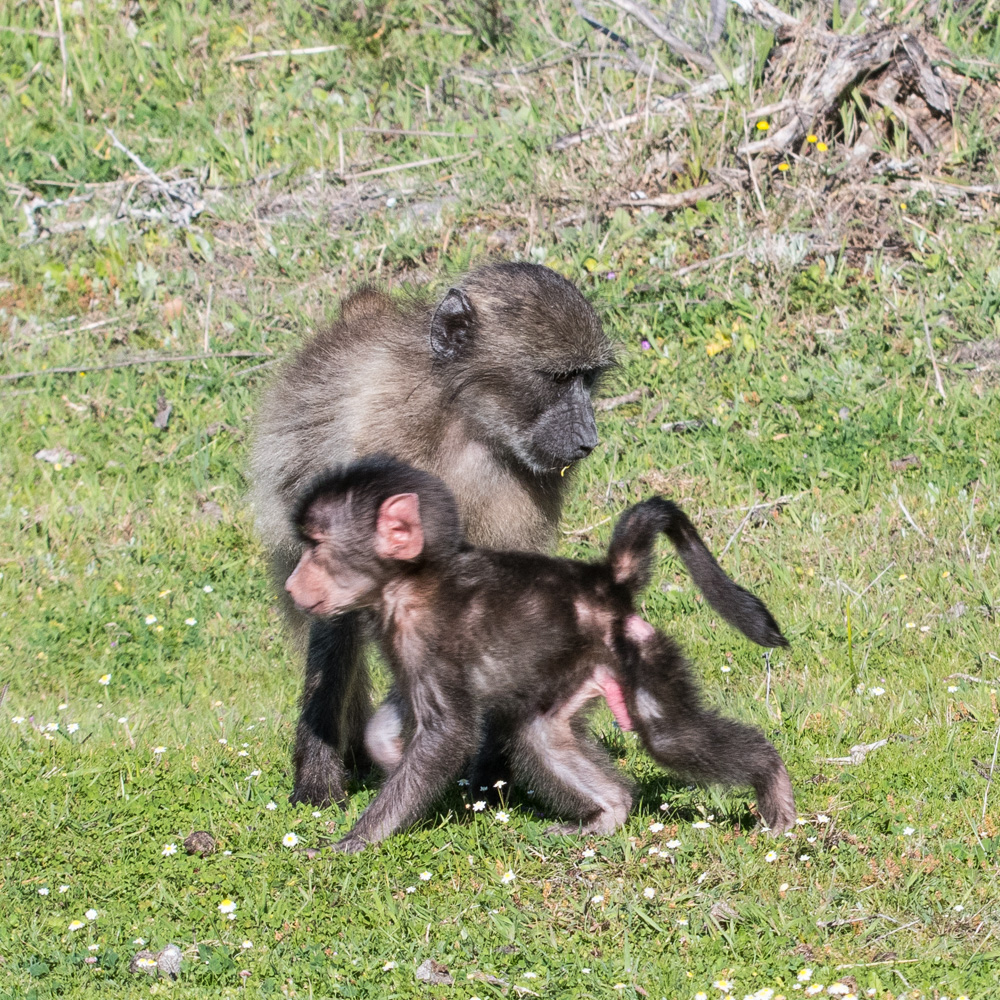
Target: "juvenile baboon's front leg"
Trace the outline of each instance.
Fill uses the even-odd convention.
[[[337,851],[356,853],[369,844],[378,842],[420,819],[461,769],[475,748],[479,728],[472,723],[458,698],[448,701],[442,687],[436,685],[437,671],[430,663],[410,694],[408,710],[416,721],[413,735],[407,742],[397,766],[389,775],[376,797],[361,816],[353,828],[336,846]]]

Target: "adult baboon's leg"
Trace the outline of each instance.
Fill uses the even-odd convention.
[[[363,656],[363,632],[360,614],[350,613],[331,619],[314,621],[310,627],[306,665],[306,674],[294,753],[294,788],[290,801],[322,806],[344,799],[346,779],[345,756],[351,755],[353,764],[362,765],[367,759],[362,750],[364,728],[371,713],[368,672]]]

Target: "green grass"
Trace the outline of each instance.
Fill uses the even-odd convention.
[[[129,22],[118,5],[63,6],[71,97],[63,105],[58,41],[52,4],[5,7],[0,35],[0,374],[70,367],[0,384],[0,683],[6,684],[0,719],[0,997],[185,995],[412,996],[691,997],[725,977],[738,998],[765,987],[792,998],[798,972],[884,997],[997,996],[1000,799],[986,781],[999,725],[1000,413],[996,360],[963,361],[962,345],[1000,340],[997,203],[872,184],[838,187],[835,131],[829,163],[758,178],[766,214],[750,192],[663,217],[613,207],[632,190],[693,187],[717,166],[736,168],[745,112],[781,99],[751,82],[679,119],[665,115],[561,153],[548,148],[560,134],[643,107],[648,83],[623,67],[567,57],[606,45],[565,7],[512,4],[500,31],[488,7],[274,3],[139,3]],[[715,620],[667,550],[645,599],[646,616],[684,642],[713,704],[764,728],[789,764],[805,825],[777,843],[756,830],[746,793],[689,788],[658,772],[602,711],[596,727],[640,792],[628,825],[613,837],[555,840],[523,791],[513,792],[506,825],[457,788],[425,823],[355,858],[320,851],[350,826],[376,789],[356,788],[346,811],[288,806],[299,666],[285,639],[244,498],[247,437],[266,364],[335,312],[338,294],[362,280],[445,288],[450,276],[492,249],[549,263],[581,284],[622,349],[606,396],[647,389],[642,399],[599,415],[603,444],[578,472],[559,550],[585,559],[602,550],[618,512],[657,490],[683,503],[728,571],[767,600],[793,642],[765,667],[759,651]],[[113,216],[137,169],[108,142],[106,126],[163,178],[197,177],[207,208],[190,227]],[[996,63],[1000,38],[991,4],[943,5],[933,29],[972,67]],[[996,184],[998,162],[989,109],[965,118],[937,173],[961,183]],[[140,937],[155,951],[174,941],[186,954],[178,985],[127,972]],[[721,60],[731,66],[771,43],[732,11]],[[54,234],[26,243],[25,203],[76,195],[90,199],[37,212]],[[85,371],[116,359],[198,353],[264,354]],[[299,60],[228,61],[253,50],[340,45]],[[455,987],[421,985],[413,973],[429,957],[449,966]],[[206,860],[184,854],[184,837],[208,829],[220,848]],[[457,159],[343,182],[334,176],[439,157]],[[162,208],[139,183],[126,205]],[[884,739],[861,763],[830,762]],[[373,135],[372,126],[454,135]],[[683,419],[705,421],[687,434],[659,429]],[[173,407],[165,430],[153,426],[162,398]],[[34,457],[41,449],[63,449],[57,465]],[[58,223],[99,220],[66,233]]]

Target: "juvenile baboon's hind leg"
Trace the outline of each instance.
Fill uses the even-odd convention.
[[[632,683],[628,687],[629,710],[642,743],[661,766],[701,782],[753,787],[756,793],[758,810],[771,831],[778,835],[794,825],[796,816],[794,796],[786,768],[776,749],[758,729],[724,717],[703,707],[684,660],[674,642],[656,631],[647,640],[624,639],[624,657]]]
[[[573,817],[574,821],[554,825],[545,832],[563,834],[610,834],[624,824],[632,803],[631,789],[618,773],[604,751],[586,732],[585,720],[581,717],[573,718],[564,710],[557,709],[518,728],[512,739],[510,757],[518,782],[531,789],[554,811],[565,817]]]

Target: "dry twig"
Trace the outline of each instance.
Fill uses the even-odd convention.
[[[897,495],[897,502],[906,520],[917,533],[925,540],[929,540],[927,535],[924,532],[917,524],[906,507],[901,497]]]
[[[67,106],[69,97],[68,74],[68,58],[60,0],[54,0],[54,5],[57,27],[60,53],[62,64],[62,72],[60,93],[62,106]]]
[[[344,49],[345,45],[325,45],[319,46],[290,49],[276,49],[256,52],[230,58],[225,61],[233,64],[275,58],[287,57],[292,58],[326,53]]]
[[[459,162],[480,156],[479,150],[469,153],[453,154],[429,158],[351,173],[341,175],[341,179],[346,180],[356,179],[423,167],[445,162]]]
[[[65,366],[1,374],[0,381],[13,381],[25,378],[61,374],[67,374],[114,369],[149,364],[165,364],[229,358],[246,358],[269,357],[268,352],[235,350],[227,352],[191,354],[187,355],[157,355],[126,359],[114,362],[86,365]]]
[[[947,397],[934,351],[926,313],[926,305],[922,289],[920,289],[920,296],[922,319],[928,353],[931,361],[935,377],[936,386],[938,393],[946,403]]]
[[[674,211],[694,205],[699,201],[710,199],[720,194],[726,189],[726,185],[719,183],[712,183],[683,191],[662,195],[651,198],[630,199],[617,202],[618,205],[634,207],[652,207],[667,211]]]
[[[594,408],[599,411],[610,411],[622,405],[639,401],[645,396],[650,394],[650,390],[645,387],[640,387],[626,394],[619,396],[596,401]]]

